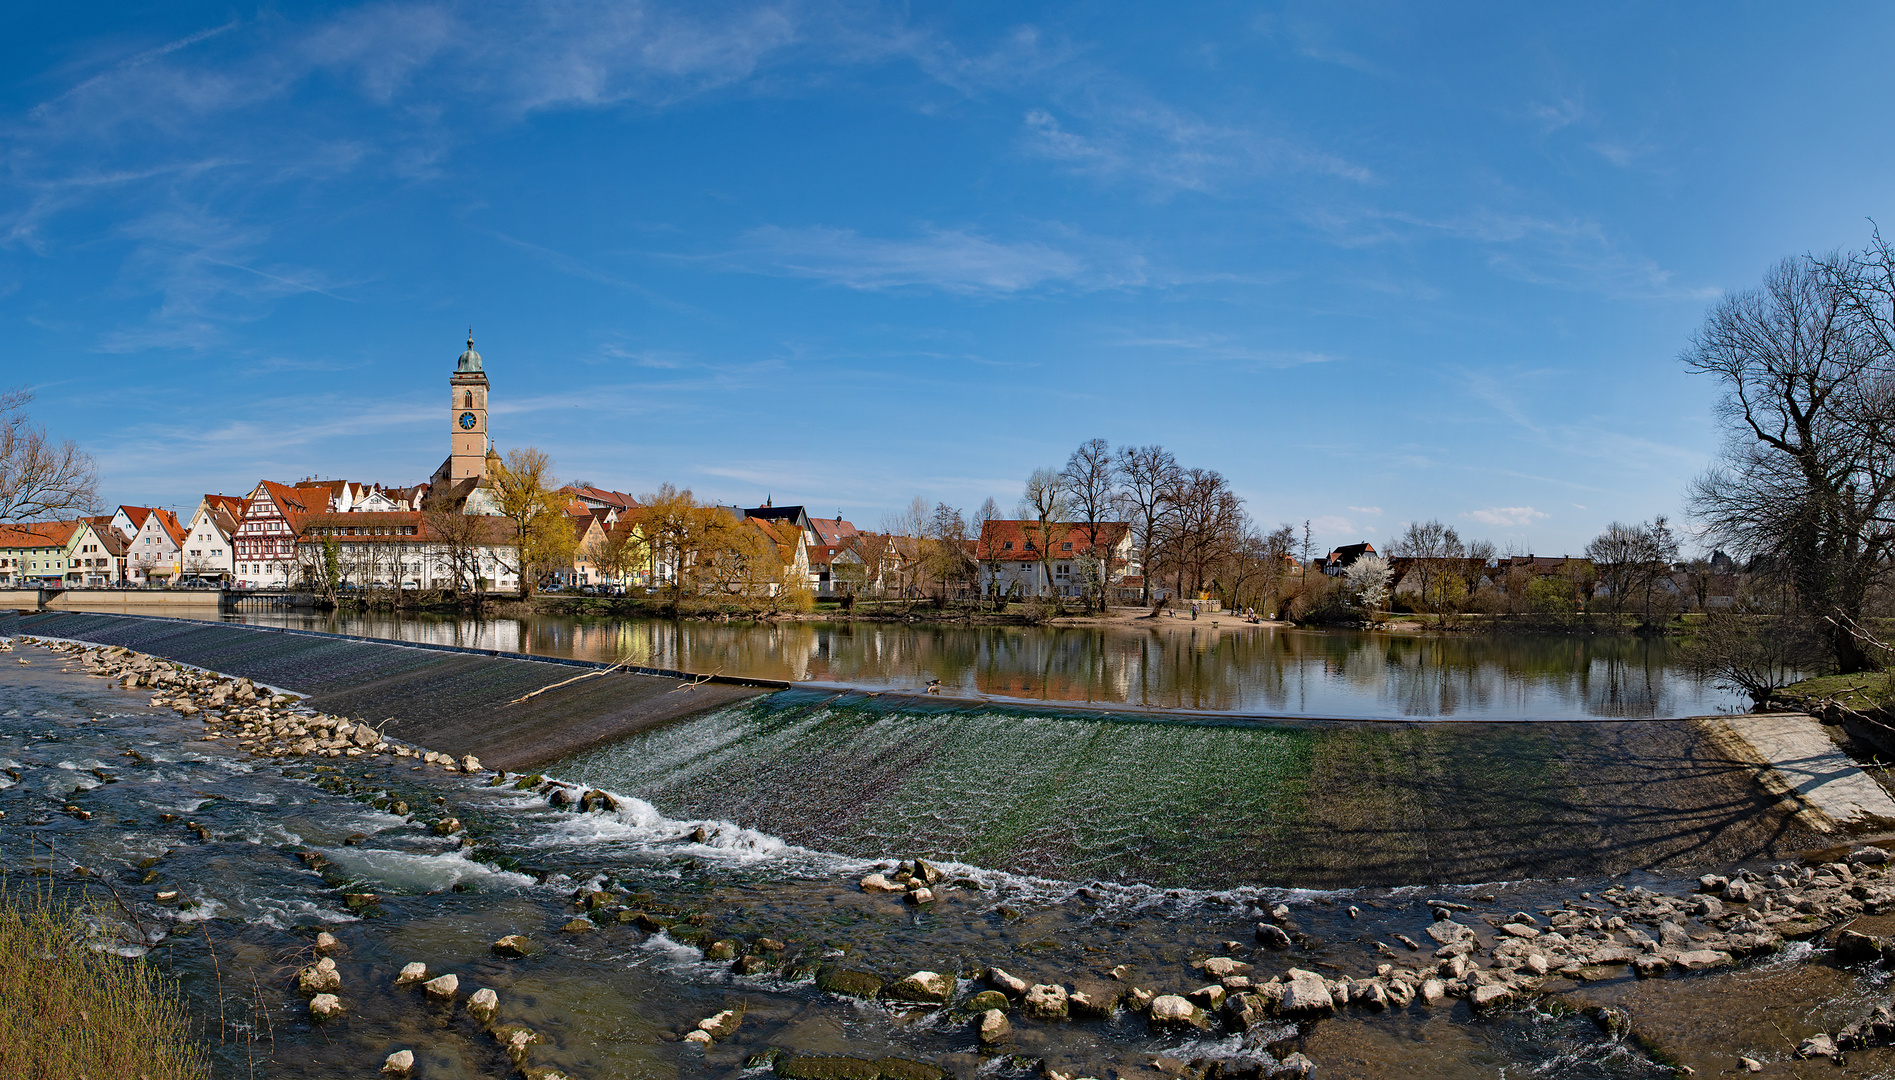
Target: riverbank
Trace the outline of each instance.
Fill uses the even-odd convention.
[[[1769,1075],[1795,1075],[1797,1047],[1821,1034],[1870,1074],[1893,1064],[1871,1005],[1891,891],[1884,853],[1852,846],[1786,863],[1624,877],[1316,892],[1223,886],[1209,866],[1193,868],[1204,888],[1172,890],[1008,875],[950,859],[838,861],[726,821],[665,817],[627,793],[538,779],[268,743],[203,742],[203,766],[174,752],[205,721],[89,670],[83,655],[27,649],[13,687],[34,716],[29,744],[6,731],[8,846],[29,834],[56,837],[66,863],[30,846],[8,862],[80,883],[117,879],[208,1009],[220,1001],[197,939],[201,927],[233,989],[253,974],[275,1031],[262,1075],[323,1077],[372,1073],[386,1055],[408,1049],[429,1078],[503,1074],[513,1031],[529,1029],[526,1064],[572,1076],[708,1075],[754,1064],[789,1080],[931,1080],[984,1077],[1224,1078],[1290,1075],[1311,1059],[1322,1076],[1490,1076],[1495,1067],[1581,1076],[1656,1076],[1680,1064],[1709,1075],[1753,1057]],[[189,671],[159,671],[172,680],[200,679],[191,701],[235,698],[239,685]],[[412,962],[457,980],[438,997],[398,976]],[[320,1023],[309,1012],[314,993],[335,993],[342,1015]],[[63,698],[84,706],[64,724],[49,709]],[[131,734],[133,758],[100,752]],[[142,713],[113,717],[111,699]]]

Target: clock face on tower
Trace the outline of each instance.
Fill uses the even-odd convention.
[[[469,430],[473,429],[477,423],[476,415],[471,412],[463,412],[460,416],[458,421],[461,428]]]

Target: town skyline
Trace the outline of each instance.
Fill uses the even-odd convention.
[[[107,500],[189,509],[204,492],[240,493],[262,476],[415,484],[434,468],[439,375],[470,324],[495,374],[497,444],[545,449],[561,476],[639,494],[668,482],[729,503],[796,502],[872,525],[918,496],[971,510],[989,496],[1010,510],[1027,475],[1088,439],[1170,447],[1183,462],[1223,472],[1261,525],[1310,520],[1319,546],[1388,539],[1432,517],[1519,551],[1576,553],[1610,522],[1682,515],[1684,487],[1716,454],[1715,387],[1676,362],[1717,294],[1750,287],[1780,257],[1857,245],[1889,208],[1886,140],[1873,137],[1888,78],[1872,53],[1891,12],[1589,8],[1585,13],[1207,8],[1165,15],[1056,6],[918,14],[874,6],[586,7],[508,12],[401,3],[324,5],[288,16],[190,4],[141,11],[106,31],[57,9],[16,14],[0,110],[11,170],[0,178],[0,311],[40,420],[98,457]]]

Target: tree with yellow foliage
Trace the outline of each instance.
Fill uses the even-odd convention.
[[[489,467],[498,514],[510,523],[513,559],[523,599],[530,597],[539,577],[554,567],[569,563],[576,540],[563,512],[567,501],[552,473],[550,457],[534,447],[509,450],[504,460],[493,460]]]

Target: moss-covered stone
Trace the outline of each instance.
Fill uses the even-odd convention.
[[[808,1055],[784,1055],[777,1058],[775,1065],[775,1075],[786,1080],[879,1080],[882,1074],[880,1065],[876,1062],[851,1057]]]
[[[1011,1008],[1011,1000],[1002,992],[995,990],[984,990],[974,995],[966,1001],[962,1007],[968,1012],[984,1012],[991,1009],[1007,1010]]]
[[[846,996],[873,999],[879,995],[884,985],[880,978],[868,973],[825,966],[818,974],[816,982],[819,989],[825,992]]]
[[[945,1080],[946,1075],[945,1071],[935,1066],[897,1057],[891,1057],[878,1060],[875,1064],[883,1080]]]

